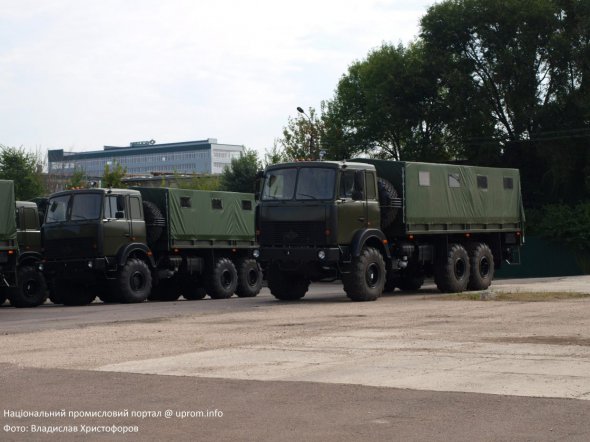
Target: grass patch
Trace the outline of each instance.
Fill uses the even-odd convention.
[[[436,299],[448,301],[505,301],[528,302],[555,301],[558,300],[588,298],[590,297],[590,293],[566,292],[501,292],[497,293],[485,291],[483,292],[467,292],[455,294],[445,295],[436,298]]]

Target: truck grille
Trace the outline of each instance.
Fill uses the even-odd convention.
[[[71,238],[55,240],[45,240],[45,255],[47,258],[58,259],[84,258],[97,256],[96,239],[92,238]]]
[[[321,245],[326,242],[324,222],[273,222],[271,223],[261,223],[259,242],[263,245],[299,245],[304,246]]]

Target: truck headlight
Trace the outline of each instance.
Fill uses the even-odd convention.
[[[326,254],[324,250],[320,250],[317,255],[320,260],[324,260],[326,258]]]
[[[257,249],[255,249],[252,253],[253,257],[255,258],[259,258],[260,254],[260,251]]]
[[[88,261],[87,265],[89,269],[92,269],[94,266],[92,261]]]

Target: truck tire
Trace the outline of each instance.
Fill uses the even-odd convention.
[[[445,260],[438,263],[435,270],[435,282],[439,290],[444,293],[459,293],[466,290],[470,277],[470,262],[468,254],[464,247],[460,244],[451,244],[448,250]]]
[[[394,222],[397,215],[398,209],[393,207],[393,204],[398,195],[393,185],[388,181],[382,178],[378,178],[377,181],[379,202],[381,213],[381,229],[384,230],[391,226]]]
[[[24,266],[18,269],[17,278],[17,287],[9,290],[9,296],[10,302],[14,307],[21,308],[35,307],[44,303],[48,296],[48,291],[46,282],[42,274],[34,266]]]
[[[267,279],[269,288],[272,295],[276,298],[283,301],[293,301],[298,300],[304,297],[309,288],[310,280],[303,275],[289,272],[284,272],[275,267],[269,268]]]
[[[385,263],[383,257],[379,251],[372,247],[364,247],[359,257],[354,259],[350,273],[344,274],[342,279],[344,290],[349,298],[353,301],[361,302],[368,301],[374,301],[382,295],[386,279],[386,272]]]
[[[238,276],[236,268],[231,260],[227,258],[219,258],[215,264],[206,287],[206,291],[212,299],[226,299],[231,297],[236,290],[238,282]]]
[[[176,301],[180,296],[180,288],[178,285],[176,280],[173,278],[159,281],[157,285],[152,287],[151,293],[149,294],[147,299],[150,301],[160,301],[165,302]]]
[[[151,247],[161,236],[164,230],[165,224],[165,218],[157,205],[149,201],[143,200],[143,207],[146,229],[146,240]]]
[[[262,272],[259,265],[255,259],[243,259],[238,264],[238,285],[236,291],[237,297],[255,297],[261,290],[263,281]]]
[[[494,258],[491,250],[487,244],[483,243],[475,243],[470,245],[468,249],[471,269],[471,273],[467,287],[470,290],[486,290],[491,284],[493,279],[495,267],[494,266]]]
[[[151,291],[152,285],[152,279],[150,270],[146,263],[139,259],[134,258],[128,260],[119,273],[117,281],[117,290],[123,303],[137,303],[144,302],[148,297]]]

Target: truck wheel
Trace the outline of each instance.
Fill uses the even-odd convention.
[[[402,291],[416,291],[420,289],[424,283],[424,276],[420,275],[406,275],[402,276],[399,282],[399,286]]]
[[[470,266],[469,257],[464,247],[459,244],[452,244],[447,252],[446,261],[438,263],[435,273],[435,282],[439,290],[444,293],[456,293],[463,292],[467,287],[470,276]]]
[[[165,280],[161,280],[157,285],[152,287],[151,292],[148,296],[148,301],[173,301],[177,300],[180,296],[180,292],[179,288],[173,279],[167,279]]]
[[[129,259],[120,272],[118,278],[118,291],[121,298],[121,302],[126,303],[137,303],[144,302],[150,294],[152,286],[152,280],[150,270],[145,262],[139,259]]]
[[[282,271],[277,268],[271,268],[268,272],[268,286],[273,296],[279,300],[288,301],[298,300],[304,297],[309,288],[310,281],[304,275]]]
[[[471,273],[467,287],[470,290],[485,290],[491,285],[494,274],[494,259],[491,250],[487,244],[483,243],[474,243],[469,248],[469,256],[471,269]]]
[[[165,219],[157,205],[149,201],[143,200],[143,206],[144,216],[146,227],[146,238],[147,242],[151,245],[157,241],[161,236],[164,230],[165,223]]]
[[[231,297],[236,290],[238,282],[238,276],[236,268],[230,259],[222,258],[216,262],[207,285],[206,291],[212,299],[226,299]]]
[[[238,265],[238,285],[236,291],[237,297],[255,297],[260,291],[262,287],[262,272],[258,263],[253,259],[243,259]]]
[[[384,230],[391,226],[395,220],[397,215],[398,209],[393,207],[394,200],[397,199],[397,193],[393,185],[388,181],[382,178],[378,178],[377,181],[379,202],[381,211],[381,229]]]
[[[378,250],[372,247],[364,247],[359,257],[354,260],[350,274],[344,274],[342,279],[344,290],[352,301],[374,301],[381,296],[385,285],[386,275],[385,263],[381,254]]]
[[[47,285],[43,276],[34,266],[23,266],[18,271],[17,277],[18,283],[18,287],[9,292],[10,303],[15,307],[20,308],[35,307],[44,303],[48,296]]]

